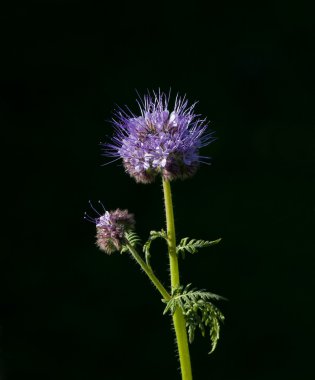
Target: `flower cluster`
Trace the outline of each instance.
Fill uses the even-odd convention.
[[[118,159],[122,159],[125,170],[139,183],[152,183],[157,175],[161,175],[165,180],[184,179],[193,175],[201,162],[208,158],[199,155],[199,149],[212,141],[212,133],[206,132],[207,124],[205,119],[200,119],[198,115],[194,113],[194,104],[188,107],[188,101],[184,98],[176,97],[174,106],[172,111],[169,110],[169,98],[166,94],[160,92],[147,95],[138,102],[141,115],[137,116],[128,109],[124,110],[120,108],[116,111],[113,120],[113,124],[116,132],[112,138],[111,143],[104,144],[105,155]]]
[[[125,240],[125,233],[130,231],[134,229],[135,223],[133,214],[129,214],[128,210],[123,210],[117,209],[114,211],[106,211],[105,214],[95,219],[96,226],[97,232],[96,238],[97,238],[96,244],[100,249],[108,254],[121,250]]]

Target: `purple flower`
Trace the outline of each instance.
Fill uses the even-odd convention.
[[[115,130],[111,143],[104,144],[105,155],[118,159],[122,159],[125,170],[138,182],[149,183],[153,182],[156,176],[161,175],[166,180],[184,179],[193,175],[201,162],[208,158],[200,155],[198,150],[212,141],[212,133],[206,132],[207,128],[206,119],[201,119],[194,111],[195,104],[189,105],[185,97],[181,98],[176,96],[174,107],[170,111],[169,102],[169,96],[160,92],[146,95],[143,100],[138,101],[141,116],[137,116],[128,109],[119,108],[114,114],[113,123]]]
[[[128,210],[123,210],[117,209],[113,211],[105,211],[105,214],[101,215],[99,213],[99,217],[93,218],[89,216],[85,216],[85,220],[86,219],[96,224],[97,233],[96,238],[97,239],[96,244],[100,249],[108,254],[110,254],[116,251],[120,251],[125,241],[125,233],[130,231],[134,229],[135,224],[134,215],[129,213]],[[92,205],[90,206],[97,212]]]

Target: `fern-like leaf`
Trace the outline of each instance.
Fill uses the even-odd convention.
[[[182,239],[176,248],[177,255],[178,254],[182,253],[183,259],[185,256],[185,252],[189,252],[189,253],[193,254],[197,253],[200,248],[203,248],[211,246],[217,244],[221,241],[221,238],[217,239],[213,241],[209,241],[193,239],[187,237]]]
[[[141,240],[138,235],[134,232],[132,231],[128,231],[130,232],[126,232],[125,235],[126,242],[128,242],[131,246],[136,247],[141,241]],[[127,246],[125,245],[124,244],[121,250],[121,253],[129,251]]]
[[[218,308],[209,301],[213,299],[218,300],[225,299],[225,298],[213,293],[208,292],[201,290],[192,289],[190,283],[185,287],[181,286],[173,291],[172,298],[168,301],[164,311],[165,315],[169,310],[173,315],[177,308],[181,308],[186,322],[186,326],[190,343],[192,343],[194,339],[196,328],[197,330],[198,327],[203,337],[206,333],[206,329],[209,329],[211,343],[212,347],[210,353],[212,353],[216,347],[219,338],[220,330],[220,322],[224,322],[224,316]]]

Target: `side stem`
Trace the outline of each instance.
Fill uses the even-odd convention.
[[[137,262],[150,279],[151,280],[153,284],[163,297],[164,301],[169,301],[171,298],[170,294],[167,291],[155,275],[152,270],[144,261],[133,246],[129,243],[126,244],[129,250],[133,257]]]
[[[179,270],[177,254],[176,253],[176,239],[174,217],[170,182],[163,179],[163,187],[165,207],[168,242],[168,248],[170,267],[171,285],[173,290],[174,289],[180,286]],[[181,368],[182,380],[192,380],[192,376],[190,358],[188,343],[185,320],[182,311],[178,307],[173,315],[173,321],[176,337]]]

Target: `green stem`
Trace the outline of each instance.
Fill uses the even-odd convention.
[[[170,182],[163,179],[163,187],[165,206],[167,230],[168,242],[168,247],[170,266],[171,283],[172,289],[180,287],[179,269],[176,251],[176,239],[174,217]],[[190,358],[188,343],[185,320],[182,312],[178,307],[173,315],[173,321],[176,337],[178,348],[182,378],[182,380],[192,380],[192,376]]]
[[[155,275],[150,267],[146,264],[133,246],[128,242],[126,245],[134,258],[140,266],[150,279],[154,285],[161,294],[163,297],[164,301],[169,301],[171,298],[170,294],[167,291]]]

